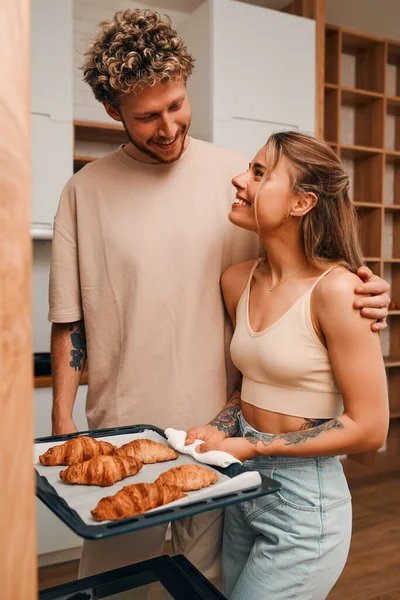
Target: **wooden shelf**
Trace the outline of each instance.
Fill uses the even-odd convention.
[[[388,44],[388,62],[394,64],[400,65],[400,42],[396,40],[389,39],[387,40]]]
[[[396,357],[388,356],[386,357],[384,357],[384,359],[385,367],[388,368],[399,367],[400,365],[400,357]]]
[[[350,55],[355,56],[355,75],[354,88],[379,93],[384,93],[385,40],[374,36],[368,35],[350,29],[340,28],[342,41],[341,54]]]
[[[332,84],[338,86],[339,70],[339,57],[340,53],[339,34],[339,29],[332,27],[326,27],[325,34],[325,73],[326,85]]]
[[[355,201],[353,202],[354,206],[362,208],[381,208],[382,206],[382,204],[370,202],[359,202]]]
[[[390,211],[396,211],[400,210],[400,205],[393,204],[393,205],[384,204],[383,206],[385,210]]]
[[[400,164],[400,151],[386,151],[388,150],[385,151],[386,161],[387,163],[396,164]]]
[[[372,102],[378,99],[383,99],[384,96],[383,93],[371,92],[371,91],[353,88],[349,88],[343,87],[341,90],[342,104],[349,106],[356,107],[363,106]]]
[[[74,173],[78,171],[87,164],[96,160],[97,160],[98,157],[86,156],[74,156],[73,160],[74,166]]]
[[[325,89],[338,90],[339,88],[338,84],[324,82]]]
[[[383,176],[384,166],[382,158],[382,149],[356,145],[340,145],[340,155],[342,159],[346,159],[353,162],[351,165],[345,165],[345,167],[353,171],[352,183],[350,191],[350,195],[355,202],[381,205],[383,198]]]
[[[110,123],[102,123],[86,121],[74,121],[74,125],[75,139],[84,140],[94,142],[119,143],[126,143],[129,141],[122,126]]]
[[[383,153],[383,149],[379,148],[372,147],[366,146],[354,145],[340,144],[341,155],[345,158],[354,159],[360,158],[364,158],[375,155],[380,155]]]
[[[34,388],[52,387],[52,376],[37,376],[35,377],[34,378]],[[87,370],[83,370],[81,378],[80,381],[80,385],[87,385],[88,383],[88,374]]]
[[[344,51],[348,50],[349,53],[355,53],[359,50],[361,50],[369,48],[378,42],[383,43],[385,42],[385,38],[379,37],[350,28],[346,27],[338,27],[339,31],[341,31],[342,35],[342,42]],[[328,26],[331,28],[332,26]]]
[[[387,111],[390,115],[391,114],[399,116],[400,114],[400,97],[396,97],[390,96],[388,97],[387,98]]]
[[[376,262],[380,260],[379,256],[381,249],[382,223],[382,211],[380,206],[377,208],[366,207],[357,207],[357,213],[359,221],[359,236],[363,253],[365,257],[370,257],[368,260]]]

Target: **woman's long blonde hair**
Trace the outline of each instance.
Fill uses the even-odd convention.
[[[349,180],[338,157],[325,142],[296,131],[287,131],[272,134],[266,144],[267,170],[266,177],[275,167],[283,156],[289,161],[292,188],[294,193],[299,194],[313,192],[318,200],[314,208],[301,218],[300,226],[305,256],[310,264],[323,269],[332,264],[341,264],[354,273],[364,263],[358,232],[358,221],[354,206],[349,199]]]

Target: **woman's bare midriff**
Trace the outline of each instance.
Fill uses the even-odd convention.
[[[299,430],[302,428],[310,428],[329,419],[324,419],[320,420],[311,418],[309,419],[282,414],[262,409],[249,404],[242,400],[241,403],[241,408],[244,419],[254,428],[259,431],[265,433],[281,434]]]

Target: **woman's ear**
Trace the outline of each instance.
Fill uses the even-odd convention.
[[[295,217],[302,217],[312,210],[317,203],[318,199],[316,195],[312,192],[309,192],[300,194],[296,197],[296,201],[290,212],[290,216]]]

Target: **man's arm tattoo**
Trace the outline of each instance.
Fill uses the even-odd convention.
[[[328,419],[330,420],[325,420],[320,424],[311,428],[306,428],[302,425],[299,431],[291,432],[283,434],[263,434],[258,437],[252,434],[244,436],[250,443],[256,445],[259,441],[263,446],[267,446],[277,439],[280,439],[284,441],[286,445],[295,445],[305,441],[308,439],[315,438],[327,431],[344,428],[343,423],[337,419]],[[308,422],[313,420],[307,419]]]
[[[224,433],[229,437],[233,437],[237,435],[239,431],[238,414],[240,410],[240,398],[234,398],[209,424],[215,427],[220,431]]]
[[[85,357],[86,351],[86,340],[84,322],[82,319],[78,324],[70,326],[69,331],[71,332],[70,337],[73,348],[70,352],[72,359],[70,362],[70,366],[76,371],[81,371],[83,367],[83,361]]]

